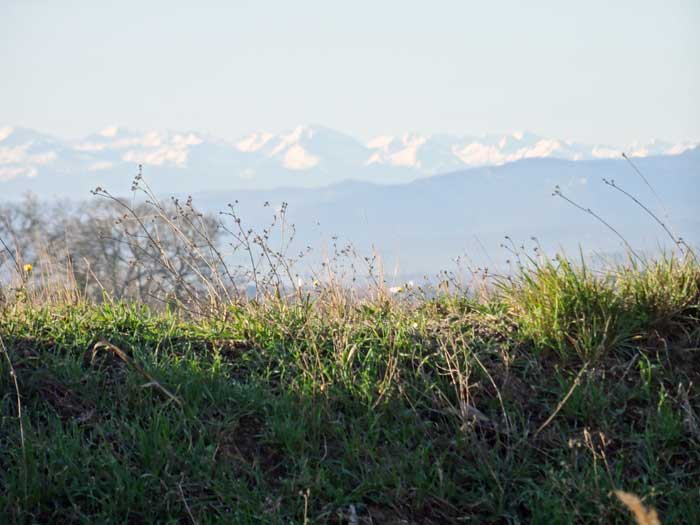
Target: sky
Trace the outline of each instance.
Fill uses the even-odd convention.
[[[139,130],[160,129],[192,130],[232,139],[256,130],[282,131],[303,124],[321,124],[362,138],[408,131],[470,135],[527,130],[540,134],[590,143],[626,144],[655,137],[673,141],[700,139],[700,1],[678,1],[465,1],[355,0],[341,3],[326,0],[268,1],[77,1],[1,0],[0,11],[0,123],[24,126],[74,139],[115,124]]]

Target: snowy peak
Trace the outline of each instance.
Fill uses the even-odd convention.
[[[42,168],[54,164],[64,152],[65,148],[59,141],[48,135],[42,134],[29,129],[20,127],[2,126],[0,130],[0,182],[22,177],[32,178],[37,176]]]
[[[186,165],[189,148],[202,143],[204,139],[193,133],[167,132],[151,131],[144,133],[140,133],[112,126],[73,144],[72,148],[76,151],[97,156],[101,154],[109,158],[101,161],[104,166],[106,162],[120,161],[159,166],[168,163],[181,167]]]
[[[592,157],[584,155],[586,147],[573,149],[558,139],[544,139],[531,133],[523,132],[516,132],[510,135],[495,135],[479,137],[460,137],[445,135],[423,136],[412,133],[397,137],[380,136],[373,139],[366,145],[373,152],[367,163],[371,164],[410,167],[433,174],[452,169],[490,165],[498,165],[524,158],[541,157],[555,157],[576,160]]]
[[[1,143],[11,135],[13,134],[14,128],[10,126],[3,126],[5,127],[0,127],[0,143]]]
[[[422,167],[421,161],[418,157],[419,148],[427,143],[427,138],[415,133],[406,133],[398,137],[381,136],[371,140],[368,144],[368,148],[374,150],[371,156],[367,161],[367,165],[376,164],[387,164],[392,166],[405,167],[410,167],[418,169]]]
[[[264,147],[266,143],[272,139],[274,135],[266,132],[256,132],[236,142],[235,146],[239,151],[247,153],[252,153],[257,151]]]
[[[303,171],[317,166],[321,158],[309,152],[305,145],[313,138],[314,130],[307,127],[299,126],[290,132],[276,135],[265,131],[255,132],[236,142],[234,146],[239,152],[247,154],[259,154],[271,159],[277,159],[285,169],[296,171]]]
[[[193,172],[220,180],[223,185],[234,187],[243,184],[249,188],[289,185],[324,185],[347,179],[400,182],[472,167],[495,166],[527,158],[554,158],[575,160],[618,158],[623,150],[633,157],[679,154],[698,145],[688,141],[674,144],[656,140],[637,142],[622,148],[602,144],[588,145],[558,138],[542,137],[530,132],[520,131],[508,134],[475,136],[427,135],[408,133],[397,135],[378,135],[365,144],[346,134],[321,126],[301,126],[279,133],[258,131],[231,142],[195,132],[157,131],[140,132],[117,126],[110,126],[79,140],[63,140],[26,128],[0,125],[0,182],[53,174],[77,176],[99,173],[119,174],[132,173],[134,164],[166,170],[173,175]]]
[[[235,144],[237,150],[244,153],[258,153],[272,159],[277,159],[284,168],[294,171],[303,171],[334,162],[345,163],[349,162],[358,164],[360,159],[366,156],[366,149],[357,141],[351,137],[330,129],[319,126],[298,126],[292,130],[277,135],[267,132],[257,132],[243,138]]]

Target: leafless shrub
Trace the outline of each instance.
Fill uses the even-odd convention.
[[[92,193],[101,199],[77,205],[65,202],[48,206],[29,195],[23,202],[0,204],[0,270],[6,290],[36,291],[49,287],[70,288],[89,300],[131,299],[150,304],[172,305],[198,314],[215,311],[247,299],[301,297],[303,281],[296,269],[297,262],[310,251],[310,246],[292,255],[295,228],[287,222],[287,203],[273,211],[270,223],[262,228],[248,227],[237,212],[235,202],[218,215],[204,214],[196,210],[191,197],[161,202],[145,182],[140,172],[133,181],[131,198],[127,200],[99,187]]]

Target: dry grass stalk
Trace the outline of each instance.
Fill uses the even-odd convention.
[[[27,497],[27,458],[25,440],[25,434],[23,422],[23,417],[21,396],[16,372],[7,348],[1,336],[0,337],[0,347],[7,361],[11,378],[13,382],[17,401],[17,417],[19,426],[23,465],[23,479],[25,500]]]
[[[187,513],[189,517],[193,524],[194,525],[198,525],[198,523],[194,516],[186,499],[185,496],[184,492],[182,488],[182,482],[179,482],[177,486],[178,488],[181,499],[185,507]]]
[[[689,396],[689,392],[693,386],[692,382],[686,387],[679,383],[678,391],[681,401],[681,407],[684,414],[683,423],[685,430],[696,440],[700,441],[700,423],[697,416],[690,403]]]
[[[566,403],[580,383],[581,379],[583,375],[586,371],[588,367],[588,363],[585,363],[584,365],[578,373],[572,385],[569,390],[559,403],[551,415],[547,419],[536,431],[533,436],[534,437],[538,436],[551,422],[556,416]]]
[[[635,519],[636,525],[661,525],[657,512],[654,508],[645,506],[640,499],[640,498],[633,494],[619,490],[615,490],[615,495],[633,515]]]
[[[127,365],[131,367],[149,381],[141,387],[154,387],[159,391],[167,398],[175,402],[177,405],[182,406],[182,401],[176,396],[164,387],[125,353],[125,352],[116,346],[106,341],[100,341],[94,345],[92,353],[92,359],[93,363],[99,349],[104,349],[110,351]]]

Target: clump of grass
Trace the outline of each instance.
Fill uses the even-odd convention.
[[[502,282],[499,288],[504,299],[509,304],[512,317],[523,336],[532,342],[533,348],[543,350],[552,349],[564,358],[572,353],[584,361],[595,359],[627,343],[634,334],[634,321],[625,307],[624,301],[616,289],[615,276],[610,273],[598,274],[589,269],[583,261],[578,267],[561,255],[553,260],[532,260],[530,264],[520,267],[519,273],[506,282]]]
[[[613,351],[628,347],[634,339],[655,331],[670,337],[686,332],[688,328],[697,325],[700,300],[700,275],[697,262],[691,255],[681,257],[671,255],[641,264],[631,256],[627,264],[593,272],[583,261],[577,265],[560,255],[554,259],[530,260],[529,264],[521,266],[515,276],[500,281],[499,290],[504,301],[509,305],[511,317],[518,326],[521,334],[535,349],[556,351],[560,356],[576,355],[582,362],[595,361]]]
[[[657,330],[665,334],[682,333],[697,323],[700,313],[700,269],[693,253],[688,253],[684,256],[664,255],[655,261],[649,261],[642,267],[632,259],[627,266],[618,267],[616,272],[616,282],[626,307],[632,311],[640,326],[647,330]]]

